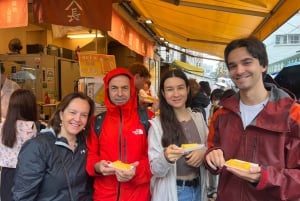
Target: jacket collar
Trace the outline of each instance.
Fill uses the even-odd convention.
[[[267,130],[281,132],[287,132],[290,130],[289,125],[289,112],[292,105],[297,101],[292,96],[282,89],[278,88],[276,85],[269,83],[265,83],[265,86],[268,91],[270,91],[270,95],[269,99],[267,103],[263,109],[258,115],[255,120],[251,125],[262,128]],[[220,103],[224,109],[230,110],[240,116],[239,104],[240,96],[238,92],[236,95],[232,96],[221,101]]]

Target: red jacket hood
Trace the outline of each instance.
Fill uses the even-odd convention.
[[[134,78],[130,72],[126,69],[122,68],[117,68],[113,70],[112,70],[106,74],[106,75],[103,80],[104,80],[105,94],[104,98],[104,102],[107,108],[107,110],[113,110],[118,108],[127,109],[137,109],[137,96],[135,87],[134,82]],[[120,106],[114,105],[111,101],[109,97],[108,91],[109,85],[109,81],[114,77],[118,76],[119,75],[125,75],[129,77],[130,81],[130,97],[129,101],[125,104]]]

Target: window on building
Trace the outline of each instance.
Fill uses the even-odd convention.
[[[276,39],[275,43],[278,45],[282,44],[286,44],[287,42],[287,35],[276,35]]]
[[[276,35],[275,40],[275,44],[278,45],[285,45],[292,44],[292,45],[296,44],[300,44],[300,34],[287,34],[285,35]]]
[[[289,42],[292,44],[299,44],[300,42],[300,34],[290,34],[289,37]]]

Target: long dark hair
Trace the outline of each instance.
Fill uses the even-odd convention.
[[[65,96],[58,106],[54,113],[51,117],[48,123],[48,126],[53,128],[54,131],[56,135],[60,133],[61,129],[61,125],[60,112],[63,112],[68,106],[73,99],[79,98],[87,101],[90,107],[90,112],[89,110],[87,125],[85,129],[86,130],[81,131],[81,133],[77,136],[81,139],[84,140],[86,135],[86,133],[88,133],[90,128],[89,127],[92,117],[94,114],[95,106],[94,102],[90,97],[86,95],[81,92],[74,92]]]
[[[13,147],[16,141],[16,120],[32,121],[36,122],[38,119],[38,114],[37,109],[36,98],[34,94],[29,90],[23,89],[16,89],[12,94],[10,98],[7,115],[2,128],[2,142],[5,146],[9,147]]]
[[[184,135],[183,130],[179,121],[178,121],[172,106],[169,105],[163,95],[164,91],[164,84],[167,79],[173,77],[177,77],[181,79],[185,82],[187,88],[189,88],[188,97],[187,96],[186,106],[187,108],[190,104],[191,100],[191,93],[189,85],[189,81],[183,71],[176,69],[175,70],[171,70],[164,73],[161,79],[160,84],[159,96],[160,104],[160,117],[163,133],[162,139],[162,143],[163,147],[166,147],[171,144],[175,144],[179,146],[179,142],[183,142],[181,141],[185,139]]]

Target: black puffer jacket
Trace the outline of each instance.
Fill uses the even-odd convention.
[[[92,189],[91,182],[85,170],[87,152],[85,142],[79,142],[74,154],[66,142],[66,139],[56,137],[52,129],[47,129],[48,131],[40,134],[35,138],[28,141],[24,144],[19,154],[15,180],[15,185],[13,188],[13,197],[14,201],[71,201],[66,174],[68,175],[68,179],[70,184],[73,198],[74,201],[92,201]]]

